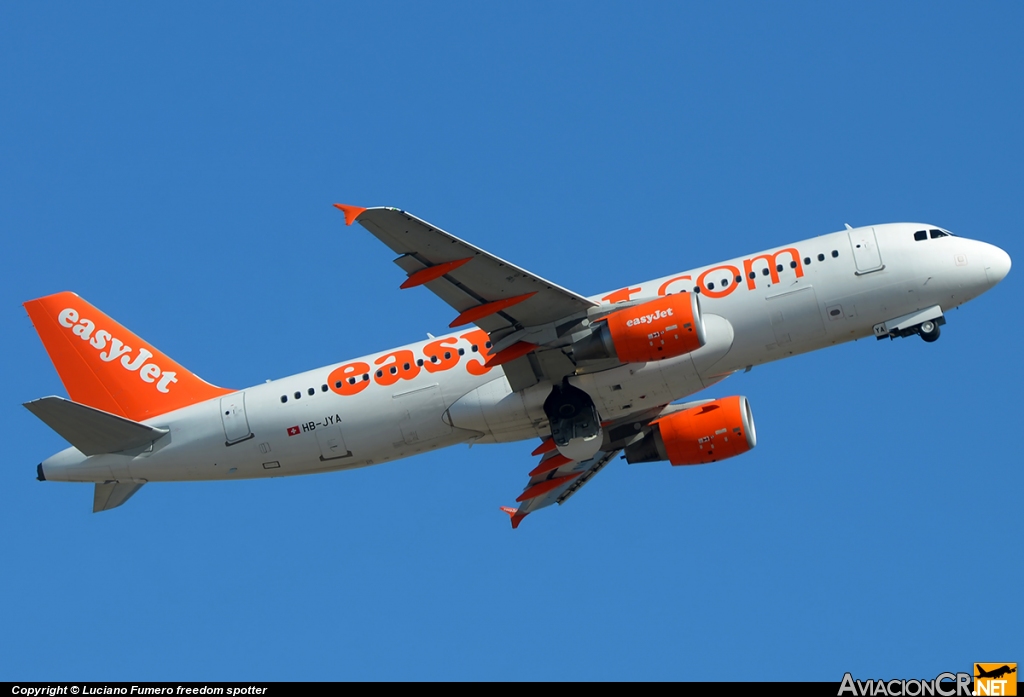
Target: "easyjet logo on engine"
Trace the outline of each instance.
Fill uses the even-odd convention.
[[[674,315],[673,310],[670,308],[666,310],[662,310],[633,319],[627,320],[626,325],[628,327],[637,326],[643,324],[653,323],[656,320],[663,319]]]
[[[97,329],[95,322],[86,318],[80,318],[78,311],[72,308],[66,308],[58,314],[58,322],[62,327],[69,328],[73,334],[97,351],[100,359],[106,363],[118,362],[124,370],[137,373],[143,382],[156,384],[156,388],[159,392],[168,393],[170,384],[177,382],[176,371],[163,371],[156,363],[148,362],[155,354],[144,347],[137,348],[137,353],[133,355],[134,349],[104,329]]]

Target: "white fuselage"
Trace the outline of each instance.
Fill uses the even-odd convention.
[[[483,368],[487,337],[481,330],[462,330],[403,347],[287,377],[161,415],[144,423],[171,431],[146,450],[87,457],[70,447],[41,464],[47,480],[70,481],[167,481],[251,478],[305,474],[377,464],[461,442],[506,442],[549,435],[542,405],[552,385],[544,383],[513,393],[501,368]],[[652,298],[671,293],[699,291],[709,341],[701,349],[679,357],[578,375],[570,380],[591,395],[603,419],[614,419],[687,397],[741,369],[871,335],[877,324],[935,305],[947,312],[993,287],[1009,272],[1009,256],[993,245],[954,236],[914,240],[915,231],[935,229],[933,225],[891,224],[843,231],[654,280],[591,298],[602,303]],[[330,388],[344,374],[347,395]]]

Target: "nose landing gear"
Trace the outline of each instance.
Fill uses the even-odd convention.
[[[940,334],[940,326],[946,323],[941,307],[935,306],[915,312],[874,325],[873,332],[877,339],[905,337],[917,334],[925,341],[930,343],[936,341]]]

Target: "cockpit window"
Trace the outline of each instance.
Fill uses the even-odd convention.
[[[930,239],[935,239],[943,237],[952,236],[952,233],[939,229],[932,229],[928,230],[919,230],[914,233],[914,237],[915,241],[922,241],[928,239],[930,234]]]

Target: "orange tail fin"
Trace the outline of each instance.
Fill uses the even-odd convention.
[[[207,383],[73,293],[63,292],[23,303],[71,399],[77,402],[136,421],[140,421],[195,403],[233,392]]]

